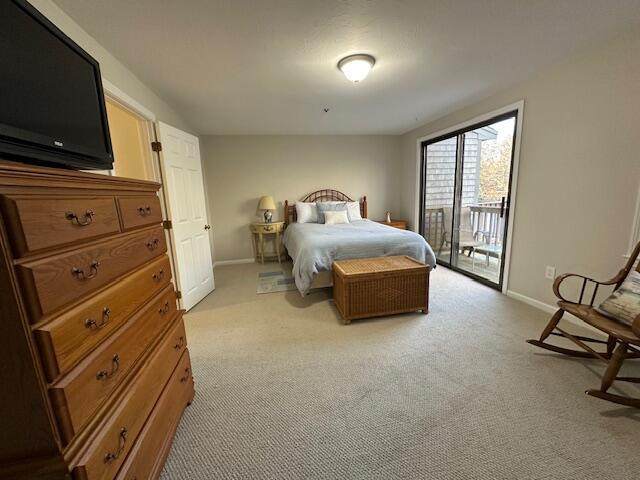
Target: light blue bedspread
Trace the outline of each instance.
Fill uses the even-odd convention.
[[[436,262],[434,252],[422,236],[414,232],[397,229],[368,220],[362,220],[344,224],[331,225],[312,223],[300,224],[296,223],[290,224],[285,231],[282,241],[293,260],[293,274],[297,288],[303,296],[309,291],[314,275],[323,270],[330,270],[334,260],[400,255],[407,255],[434,267]]]

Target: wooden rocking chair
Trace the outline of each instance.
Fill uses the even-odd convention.
[[[594,357],[608,364],[602,379],[600,389],[590,389],[585,392],[589,395],[623,405],[640,408],[640,398],[633,398],[614,394],[607,392],[615,380],[640,384],[640,377],[619,377],[618,374],[625,359],[640,358],[640,314],[630,326],[599,313],[593,305],[599,287],[614,285],[614,291],[618,289],[633,267],[640,254],[640,242],[635,248],[625,267],[612,279],[602,282],[576,274],[563,274],[556,278],[553,285],[554,294],[559,298],[558,304],[559,310],[554,314],[538,340],[526,340],[531,344],[554,352],[576,357]],[[557,325],[566,311],[609,336],[607,341],[571,334]],[[582,286],[578,302],[573,302],[566,299],[560,294],[560,286],[564,280],[571,277],[582,278]],[[545,342],[550,335],[562,336],[579,346],[583,350],[575,350],[562,347]],[[587,284],[594,284],[589,304],[582,304]],[[606,351],[597,351],[586,343],[602,344],[606,345]],[[636,268],[640,273],[640,263]]]

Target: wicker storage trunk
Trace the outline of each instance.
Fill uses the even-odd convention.
[[[333,266],[333,295],[334,301],[346,324],[355,319],[415,311],[420,310],[426,314],[428,310],[428,296],[430,267],[408,256],[392,256],[372,258],[334,261]]]

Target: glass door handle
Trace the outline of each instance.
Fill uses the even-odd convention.
[[[500,218],[502,218],[504,217],[505,205],[506,197],[502,196],[504,197],[501,197],[500,214]]]

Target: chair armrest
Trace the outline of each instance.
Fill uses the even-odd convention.
[[[570,273],[566,273],[560,275],[555,278],[553,285],[553,292],[556,297],[562,301],[570,303],[576,303],[571,301],[564,298],[560,292],[560,287],[562,283],[568,278],[575,277],[583,279],[583,281],[593,281],[593,279],[579,274]]]
[[[565,302],[576,304],[581,304],[583,295],[588,282],[595,284],[594,291],[589,305],[592,306],[597,290],[600,285],[604,285],[604,286],[617,284],[624,276],[626,272],[623,268],[615,277],[605,281],[598,281],[592,278],[573,273],[568,273],[560,275],[554,280],[553,287],[553,291],[556,297]],[[560,286],[565,279],[575,277],[582,279],[582,286],[580,296],[578,302],[571,301],[564,298],[560,292]]]

